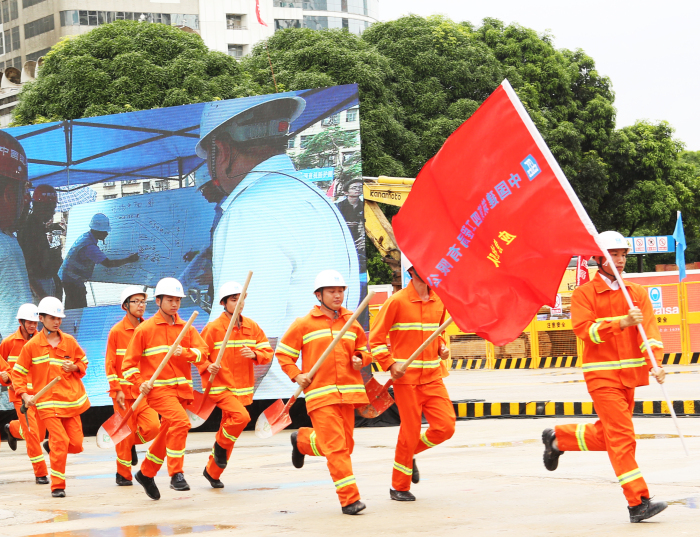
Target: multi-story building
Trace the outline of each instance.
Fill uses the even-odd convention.
[[[250,52],[252,46],[273,34],[276,30],[293,27],[320,28],[345,28],[358,35],[378,18],[378,0],[167,0],[162,2],[148,0],[0,0],[0,70],[12,66],[21,70],[25,61],[38,59],[63,37],[86,32],[99,25],[119,20],[138,20],[187,27],[199,33],[209,48],[227,53],[238,58]]]

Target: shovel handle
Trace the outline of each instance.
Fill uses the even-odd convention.
[[[453,322],[450,316],[443,324],[439,326],[437,330],[430,335],[428,339],[419,346],[416,350],[401,367],[401,371],[405,372],[411,363],[437,338],[444,332],[449,325]]]
[[[367,306],[375,293],[374,291],[370,291],[365,298],[360,304],[356,310],[343,327],[337,334],[331,343],[311,369],[308,374],[309,378],[312,379],[325,360],[342,338],[345,333],[350,329],[352,325]],[[295,399],[302,393],[303,388],[299,387],[292,398]]]
[[[48,391],[57,383],[63,378],[59,376],[51,381],[43,388],[36,394],[32,397],[32,401],[35,402],[40,398]],[[21,413],[26,414],[28,409],[28,408],[23,400],[20,410]]]

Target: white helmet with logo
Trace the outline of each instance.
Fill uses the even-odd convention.
[[[36,305],[30,303],[26,303],[21,305],[18,310],[16,317],[17,320],[35,321],[39,323],[39,311]]]
[[[347,289],[347,286],[342,275],[337,271],[331,269],[322,271],[316,276],[314,284],[314,293],[325,287],[342,287]]]
[[[160,280],[157,284],[155,290],[155,297],[166,295],[176,297],[184,298],[185,296],[182,285],[177,279],[171,277],[167,277]]]
[[[233,281],[229,281],[222,285],[219,291],[219,302],[230,296],[242,293],[242,286],[237,282]]]
[[[111,232],[111,227],[109,219],[105,214],[101,213],[95,213],[91,219],[88,227],[92,230],[103,232]]]
[[[120,303],[123,304],[132,296],[137,294],[141,294],[147,296],[145,291],[139,286],[132,285],[127,287],[122,291],[121,295],[121,299]]]
[[[630,246],[624,236],[618,232],[614,231],[606,231],[599,234],[597,242],[600,247],[605,250],[622,249],[629,251]]]
[[[65,316],[63,305],[61,301],[57,298],[48,296],[41,300],[38,306],[38,314],[50,315],[56,317],[60,318],[64,318]]]

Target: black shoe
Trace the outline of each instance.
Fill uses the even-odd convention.
[[[51,491],[53,492],[51,493],[52,497],[57,498],[62,498],[66,497],[66,494],[64,489],[56,489]]]
[[[222,447],[215,441],[213,449],[213,458],[216,465],[221,469],[225,469],[227,465],[227,450]]]
[[[118,473],[116,475],[116,484],[119,486],[132,486],[133,482],[130,480],[128,480],[122,476]]]
[[[38,476],[40,477],[35,477],[35,483],[41,485],[49,484],[49,480],[47,476]]]
[[[293,432],[290,437],[291,443],[293,448],[292,451],[292,462],[295,468],[302,468],[304,464],[305,455],[300,452],[297,446],[297,438],[298,432]],[[350,505],[355,505],[354,503]]]
[[[190,490],[190,488],[184,477],[184,473],[177,473],[172,476],[171,480],[170,487],[171,488],[177,491],[186,491]]]
[[[136,451],[135,444],[131,449],[131,454],[132,458],[131,461],[132,467],[134,467],[138,465],[138,456]]]
[[[43,447],[47,454],[50,454],[51,449],[50,451],[49,441],[47,440],[42,443]]]
[[[141,471],[138,471],[135,478],[138,483],[142,485],[148,497],[154,500],[160,500],[160,493],[155,483],[154,478],[147,477],[143,475]]]
[[[398,501],[415,501],[416,499],[414,495],[409,491],[401,491],[390,489],[390,499]]]
[[[420,480],[420,473],[417,466],[415,457],[412,462],[412,469],[411,482],[414,484],[418,484]]]
[[[636,506],[628,507],[631,523],[637,523],[650,518],[658,514],[667,508],[668,504],[662,501],[656,502],[652,502],[650,498],[642,497],[641,500],[641,504]]]
[[[355,515],[366,508],[366,505],[362,502],[358,500],[352,504],[342,507],[342,513],[349,515]]]
[[[208,480],[212,488],[224,488],[224,484],[218,479],[211,477],[206,468],[205,468],[203,472],[203,476]]]
[[[557,470],[559,456],[565,452],[555,449],[552,444],[556,438],[555,431],[550,428],[543,430],[542,437],[542,441],[545,446],[543,457],[544,464],[547,470],[552,471]]]
[[[7,439],[8,445],[12,451],[16,451],[17,447],[17,440],[10,432],[10,426],[9,424],[5,424],[4,429],[7,436]]]

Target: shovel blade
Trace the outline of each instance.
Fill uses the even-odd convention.
[[[113,445],[118,444],[132,433],[127,423],[128,420],[116,413],[104,423],[100,429],[110,437]],[[109,445],[104,447],[110,447]],[[98,446],[100,445],[98,441]]]
[[[289,413],[290,404],[285,405],[281,399],[274,403],[261,414],[256,422],[255,433],[258,438],[265,439],[270,438],[288,426],[292,423]]]
[[[195,390],[193,403],[190,406],[191,412],[197,415],[202,420],[206,421],[214,410],[216,404],[208,395],[205,395]]]
[[[365,386],[365,389],[370,403],[358,409],[359,414],[366,418],[374,418],[380,415],[394,404],[394,400],[389,393],[388,390],[392,383],[391,379],[384,385],[380,384],[376,379],[371,378]]]

